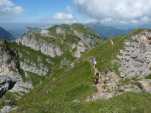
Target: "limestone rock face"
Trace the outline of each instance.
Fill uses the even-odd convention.
[[[12,92],[15,88],[16,90],[16,92],[20,93],[20,89],[22,89],[22,87],[25,87],[30,89],[31,87],[28,87],[23,81],[21,73],[20,75],[21,68],[20,70],[20,66],[17,55],[14,51],[7,47],[7,44],[5,42],[1,41],[0,44],[0,84],[1,82],[0,89],[0,93],[3,94],[0,96],[3,96],[4,93],[8,91],[8,90],[12,90]],[[18,87],[18,84],[23,84],[19,86],[22,86],[20,87]],[[27,92],[24,90],[22,90],[22,92]]]
[[[49,71],[48,67],[43,64],[39,64],[29,63],[31,64],[24,62],[20,62],[20,65],[21,69],[22,69],[27,72],[30,72],[36,74],[40,76],[46,76],[47,75]]]
[[[48,41],[44,41],[41,39],[40,38],[38,39],[34,33],[30,32],[29,32],[25,34],[22,38],[17,40],[18,43],[22,43],[21,44],[31,48],[37,51],[39,51],[44,54],[47,55],[51,56],[49,57],[61,56],[62,54],[61,48],[58,46],[54,44],[50,43],[46,42]],[[38,35],[41,36],[40,32]],[[43,38],[43,33],[42,36]]]
[[[8,81],[8,79],[4,81],[6,82],[2,81],[5,80],[1,78],[2,82],[1,80],[0,91],[0,97],[1,97],[9,90],[13,88],[16,82],[10,79]]]
[[[81,57],[82,53],[86,52],[87,50],[91,49],[96,46],[95,44],[97,43],[94,41],[97,41],[93,39],[90,35],[88,36],[86,36],[82,33],[80,33],[75,30],[73,31],[76,36],[80,39],[76,46],[74,47],[75,51],[74,53],[74,57],[79,58]]]
[[[76,50],[74,53],[74,57],[79,58],[80,58],[82,53],[84,53],[87,49],[83,43],[81,42],[80,41],[77,45]]]
[[[12,111],[12,107],[10,106],[4,106],[0,111],[0,113],[8,113]]]
[[[82,54],[82,53],[87,51],[87,50],[91,49],[96,46],[96,43],[98,43],[98,38],[99,36],[93,32],[89,30],[82,25],[78,25],[74,24],[76,25],[57,25],[52,27],[48,29],[41,29],[41,31],[34,32],[32,31],[27,32],[24,36],[16,41],[18,43],[31,48],[37,51],[41,51],[40,52],[53,58],[56,57],[62,56],[68,52],[69,53],[71,53],[72,57],[77,58],[79,58]],[[81,29],[84,31],[79,31],[77,30]],[[85,33],[86,32],[88,33]]]
[[[138,84],[143,91],[149,93],[151,93],[151,80],[140,80],[142,81],[138,81]]]
[[[24,81],[23,76],[23,71],[20,66],[20,61],[19,61],[17,53],[13,50],[8,47],[8,43],[4,41],[0,41],[0,98],[4,96],[5,96],[6,92],[9,92],[13,94],[17,94],[21,96],[29,92],[33,88],[32,83],[28,81]],[[13,109],[12,106],[4,105],[2,109],[1,108],[0,113],[7,113],[11,111]]]
[[[147,75],[151,74],[151,42],[151,31],[145,30],[137,34],[131,36],[129,40],[125,42],[124,47],[124,49],[120,51],[120,55],[117,57],[121,60],[119,61],[121,66],[119,69],[119,70],[121,73],[120,75],[123,77],[133,77],[138,76],[140,77],[149,76]]]

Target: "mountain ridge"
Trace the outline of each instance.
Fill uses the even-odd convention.
[[[103,25],[99,23],[90,23],[86,25],[95,31],[103,37],[104,37],[104,39],[110,38],[114,37],[118,35],[125,35],[129,33],[132,29],[131,27],[131,29],[127,28],[115,28],[117,27]]]
[[[127,113],[131,112],[136,113],[145,111],[148,113],[151,109],[145,106],[150,106],[151,96],[151,88],[150,71],[144,74],[138,67],[132,68],[130,63],[125,59],[130,59],[134,65],[139,62],[144,67],[148,61],[149,63],[145,69],[149,69],[150,59],[150,54],[146,57],[142,56],[149,52],[150,43],[151,31],[149,30],[136,30],[126,35],[119,36],[106,40],[101,40],[97,33],[80,24],[68,25],[64,24],[60,26],[54,26],[50,28],[29,32],[29,35],[25,34],[25,38],[17,40],[16,42],[10,42],[6,45],[13,50],[19,57],[14,59],[19,61],[24,76],[20,79],[32,85],[30,88],[23,87],[29,91],[20,96],[15,94],[15,95],[7,91],[0,102],[1,111],[7,112],[7,110],[13,113],[18,113],[22,112],[27,113],[35,113],[39,112],[54,113],[58,113],[62,112],[69,113],[93,113],[98,111],[98,108],[101,113],[109,113],[113,111],[121,113]],[[47,54],[50,52],[42,52],[41,47],[37,49],[33,46],[35,42],[41,45],[54,44],[62,50],[62,54],[58,55],[54,55],[54,51],[53,55]],[[131,53],[133,50],[137,51],[138,61]],[[78,52],[78,58],[74,53],[80,50],[80,56]],[[123,76],[122,72],[131,72]],[[132,43],[127,47],[127,43]],[[137,72],[142,72],[138,76]],[[8,104],[6,100],[11,101]],[[131,109],[132,105],[135,109]],[[130,74],[135,72],[134,75]],[[141,46],[143,49],[143,54]]]
[[[17,113],[22,111],[26,113],[32,112],[42,112],[55,113],[66,112],[75,113],[80,112],[93,113],[98,111],[98,108],[101,113],[109,113],[113,111],[123,113],[127,113],[131,112],[136,113],[145,111],[148,113],[150,112],[150,107],[145,107],[150,105],[150,99],[151,95],[146,92],[150,92],[150,79],[144,78],[132,78],[128,76],[122,77],[124,76],[120,76],[120,65],[116,65],[119,63],[118,55],[122,55],[119,50],[125,51],[125,42],[131,39],[134,35],[130,38],[128,34],[127,36],[119,36],[109,40],[103,41],[96,47],[84,53],[80,59],[75,61],[74,65],[71,69],[64,68],[64,70],[57,70],[57,72],[45,81],[38,88],[33,90],[30,94],[18,102],[19,109],[12,113]],[[101,75],[101,79],[95,84],[94,80],[98,80],[95,70],[98,70]],[[32,103],[35,107],[29,108],[28,102]],[[92,58],[96,60],[95,66],[91,61]],[[141,39],[140,32],[137,32],[138,38]],[[39,98],[39,95],[45,95],[45,97]],[[131,106],[135,107],[135,109],[131,109]],[[40,89],[44,89],[43,90],[39,92]],[[93,70],[93,66],[95,67]],[[142,35],[145,36],[147,35]]]

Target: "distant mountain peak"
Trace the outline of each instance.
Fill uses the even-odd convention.
[[[88,27],[95,31],[103,37],[106,38],[114,37],[114,36],[126,34],[130,31],[130,29],[116,28],[118,27],[109,26],[98,23],[90,23],[86,25],[88,26]]]
[[[7,40],[12,40],[13,37],[11,33],[10,33],[6,30],[4,28],[0,27],[0,39]]]

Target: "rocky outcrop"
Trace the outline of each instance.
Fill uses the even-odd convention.
[[[17,55],[18,54],[14,52],[14,51],[7,47],[7,42],[5,42],[1,41],[0,46],[0,77],[1,85],[2,93],[6,91],[11,89],[13,92],[14,88],[19,94],[21,88],[24,87],[26,87],[30,89],[32,87],[28,87],[27,85],[24,85],[24,84],[21,73],[19,72],[21,72],[20,65]],[[21,87],[18,87],[18,84],[22,84],[22,86],[20,85]],[[24,92],[23,90],[22,92]]]
[[[151,80],[147,79],[149,80],[141,80],[137,82],[138,85],[144,92],[151,93]]]
[[[0,97],[1,97],[9,90],[13,88],[16,82],[10,79],[6,80],[4,81],[6,82],[1,82],[0,87]],[[1,78],[0,78],[1,80],[5,80]]]
[[[88,97],[87,101],[93,101],[99,99],[107,99],[117,95],[119,95],[119,87],[121,78],[114,72],[109,71],[107,72],[100,72],[97,68],[96,66],[97,62],[95,57],[93,57],[90,61],[91,64],[94,71],[94,76],[93,74],[94,82],[94,83],[96,87],[96,91],[92,96]]]
[[[33,88],[32,82],[28,81],[27,82],[21,81],[17,81],[15,85],[10,91],[10,92],[15,93],[17,93],[21,96],[25,95],[25,94],[30,92],[32,90],[30,89],[34,89]]]
[[[30,82],[26,82],[23,80],[23,76],[22,74],[24,73],[21,73],[22,71],[20,67],[20,63],[16,52],[8,47],[7,42],[3,41],[0,41],[0,97],[1,97],[6,94],[5,93],[9,91],[16,94],[16,93],[20,95],[22,95],[28,92],[32,89],[32,84],[28,83]],[[9,107],[5,106],[1,111],[2,113],[6,113],[3,111],[8,111],[11,109],[6,109]]]
[[[121,65],[119,69],[121,77],[140,77],[149,76],[147,75],[151,74],[151,42],[151,31],[145,30],[144,30],[139,33],[131,36],[130,35],[130,39],[126,41],[124,45],[124,49],[120,51],[120,55],[118,55],[120,65]]]
[[[4,106],[0,111],[0,113],[8,113],[12,111],[12,107],[10,106]]]
[[[43,36],[44,38],[46,34],[45,35],[42,33],[43,34],[39,33],[37,35],[33,32],[27,32],[22,38],[17,40],[17,43],[21,43],[21,44],[31,48],[37,51],[41,51],[40,52],[51,57],[60,56],[62,55],[62,51],[60,47],[52,43],[50,43],[46,41],[43,40]]]
[[[120,95],[126,92],[133,92],[137,93],[140,92],[144,92],[151,93],[151,80],[146,78],[140,77],[135,76],[135,78],[128,77],[124,78],[118,74],[113,71],[108,71],[110,70],[103,72],[98,70],[96,66],[97,62],[95,57],[93,57],[92,60],[90,60],[94,74],[93,76],[94,80],[94,84],[96,87],[96,92],[94,94],[87,98],[87,101],[93,101],[99,99],[108,99],[113,97],[116,96]]]
[[[22,38],[18,39],[17,42],[18,43],[31,48],[37,51],[41,51],[40,52],[53,58],[59,56],[63,56],[67,51],[71,53],[72,56],[79,59],[83,52],[87,52],[86,51],[91,49],[97,45],[95,44],[99,42],[98,39],[97,35],[92,35],[91,32],[85,33],[85,31],[88,31],[88,28],[82,26],[81,24],[80,27],[82,27],[77,29],[82,29],[84,30],[80,32],[73,27],[73,25],[57,25],[59,26],[54,26],[48,29],[41,29],[40,33],[39,31],[35,32],[30,31],[26,33],[25,34]]]
[[[82,54],[83,53],[91,49],[97,45],[95,45],[96,43],[95,36],[94,38],[90,36],[92,35],[85,36],[84,33],[80,33],[75,30],[73,30],[74,33],[77,37],[78,38],[81,40],[77,43],[77,45],[72,47],[75,47],[72,49],[75,49],[74,54],[73,56],[77,58],[80,58]]]
[[[76,46],[73,46],[73,49],[76,49],[73,55],[74,57],[79,58],[80,58],[82,53],[83,53],[87,50],[87,46],[86,48],[83,42],[82,44],[81,40]]]
[[[20,65],[21,69],[22,69],[26,72],[30,72],[40,76],[46,76],[47,75],[49,71],[48,67],[43,64],[38,64],[30,63],[22,62],[21,60]]]
[[[92,100],[103,99],[107,99],[117,95],[119,95],[119,91],[118,93],[119,87],[120,79],[118,75],[116,73],[112,72],[107,72],[109,73],[104,74],[106,73],[100,73],[100,78],[98,79],[100,79],[98,83],[96,85],[96,93],[90,98],[88,99]]]

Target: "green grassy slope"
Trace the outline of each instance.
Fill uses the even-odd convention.
[[[114,58],[115,60],[118,53],[119,55],[119,50],[122,49],[124,40],[128,39],[125,37],[127,36],[118,36],[120,37],[116,37],[111,40],[114,42],[114,45],[112,45],[110,40],[109,40],[102,42],[103,43],[97,46],[97,47],[92,50],[87,52],[87,53],[84,54],[82,58],[85,59],[90,59],[92,57],[96,57],[97,63],[97,68],[102,71],[109,70],[111,70],[116,71],[118,67],[118,65],[116,63],[112,62]]]
[[[125,37],[118,37],[114,39],[113,38],[114,43],[113,47],[110,42],[111,41],[106,41],[102,42],[102,44],[90,51],[85,54],[80,60],[81,61],[75,61],[75,67],[70,70],[66,69],[67,68],[61,69],[56,69],[53,75],[47,79],[42,82],[42,84],[39,84],[32,92],[28,94],[19,101],[17,102],[18,110],[12,112],[15,113],[150,113],[151,109],[150,105],[151,99],[151,95],[142,93],[141,94],[129,93],[124,94],[120,96],[118,96],[108,100],[100,100],[92,102],[86,102],[86,98],[90,95],[95,92],[95,88],[93,84],[92,75],[93,77],[93,71],[90,63],[89,62],[89,58],[93,56],[97,57],[97,63],[98,61],[97,67],[101,70],[107,69],[111,68],[112,70],[116,70],[115,66],[112,62],[112,60],[116,58],[116,56],[119,52],[120,48],[122,48],[122,44],[125,39]]]
[[[57,71],[57,72],[53,77],[48,79],[44,81],[42,85],[39,86],[35,89],[29,94],[22,99],[24,100],[19,101],[18,104],[21,109],[20,110],[16,112],[20,112],[23,111],[29,113],[29,112],[33,113],[40,112],[44,112],[59,113],[64,111],[70,113],[71,111],[69,110],[71,110],[69,106],[73,104],[76,104],[85,100],[86,96],[90,95],[94,90],[95,89],[92,85],[91,81],[91,77],[92,73],[90,64],[87,62],[83,62],[79,64],[76,67],[69,71]]]

